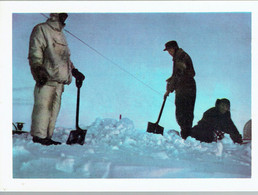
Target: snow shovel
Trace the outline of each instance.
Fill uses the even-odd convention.
[[[148,122],[147,132],[156,134],[160,134],[163,135],[164,127],[163,127],[159,125],[158,124],[160,120],[163,110],[167,97],[166,95],[165,97],[160,111],[157,122],[155,123]]]
[[[80,128],[78,124],[79,122],[79,111],[80,93],[80,89],[82,85],[83,81],[78,79],[76,79],[76,86],[78,90],[77,91],[77,99],[76,116],[76,130],[72,130],[69,135],[67,142],[66,142],[68,145],[77,144],[83,145],[85,140],[85,135],[86,137],[87,130],[84,130]]]

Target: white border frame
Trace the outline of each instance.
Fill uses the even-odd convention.
[[[11,1],[9,2],[0,2],[0,33],[1,37],[0,50],[1,58],[0,71],[1,75],[0,85],[1,95],[0,99],[1,113],[0,133],[1,140],[0,145],[1,150],[0,155],[0,190],[9,191],[86,191],[90,192],[97,191],[126,191],[130,192],[135,191],[196,191],[256,191],[258,187],[257,173],[257,146],[256,139],[257,135],[256,130],[257,124],[256,122],[257,116],[255,112],[257,109],[257,95],[252,93],[252,123],[253,129],[252,158],[252,179],[12,179],[12,140],[10,131],[12,120],[12,48],[12,13],[28,13],[57,12],[100,13],[108,13],[106,12],[119,13],[152,12],[171,12],[175,13],[186,12],[252,12],[252,92],[254,92],[256,87],[257,80],[253,77],[257,71],[257,58],[255,54],[258,54],[257,45],[258,2],[252,1],[211,1],[207,2],[203,1],[111,1],[30,1]]]

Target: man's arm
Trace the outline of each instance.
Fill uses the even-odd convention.
[[[35,26],[32,32],[30,37],[29,50],[29,55],[28,57],[30,65],[33,66],[42,65],[43,63],[43,54],[45,49],[47,45],[46,42],[45,37],[41,28],[42,27],[38,25],[36,26]]]
[[[37,85],[41,86],[45,84],[47,82],[48,78],[48,74],[46,70],[42,65],[43,63],[44,51],[46,47],[46,41],[44,35],[40,26],[38,24],[33,30],[30,37],[29,50],[29,57],[28,55],[29,63],[31,68],[31,72],[35,81],[36,81]]]

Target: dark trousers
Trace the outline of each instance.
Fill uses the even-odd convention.
[[[176,110],[176,116],[177,122],[181,128],[181,135],[184,139],[188,136],[190,132],[192,127],[192,123],[194,118],[194,109],[196,97],[196,86],[194,81],[194,84],[187,88],[181,88],[176,90],[175,100]]]
[[[200,141],[203,142],[211,143],[211,142],[215,141],[215,132],[210,130],[208,126],[205,126],[197,125],[193,127],[191,131],[191,137],[195,138],[195,139]]]

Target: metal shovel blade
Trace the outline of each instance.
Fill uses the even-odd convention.
[[[87,130],[83,130],[81,129],[79,130],[72,130],[70,133],[67,141],[66,144],[70,145],[74,144],[78,144],[83,145],[85,141],[85,138]]]
[[[147,132],[156,134],[160,134],[163,135],[164,127],[163,127],[159,125],[157,124],[159,123],[154,123],[148,122]]]

